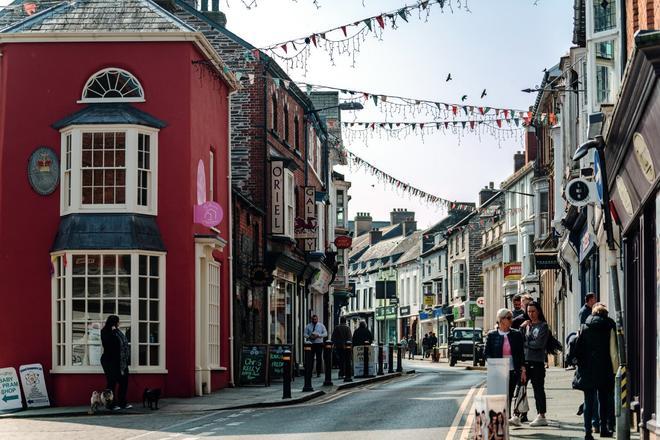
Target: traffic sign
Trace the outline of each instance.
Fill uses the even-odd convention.
[[[603,186],[602,171],[600,165],[600,158],[597,149],[594,153],[594,179],[596,184],[597,196],[599,201],[602,206],[603,203]]]
[[[478,297],[476,300],[476,305],[480,308],[484,308],[485,304],[485,299],[482,295],[482,297]]]

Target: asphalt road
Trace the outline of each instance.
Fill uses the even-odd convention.
[[[218,411],[201,414],[168,414],[155,412],[151,415],[121,415],[76,417],[45,419],[12,419],[0,420],[0,439],[24,440],[32,439],[155,440],[166,439],[189,440],[201,440],[207,438],[240,439],[284,438],[288,439],[335,438],[344,440],[422,438],[460,438],[461,431],[456,429],[465,423],[465,413],[478,385],[486,378],[483,372],[467,371],[461,368],[434,367],[420,366],[415,374],[364,387],[347,390],[304,404],[279,408]]]

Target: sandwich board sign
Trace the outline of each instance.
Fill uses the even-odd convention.
[[[0,413],[8,411],[12,411],[22,409],[22,405],[21,392],[19,382],[15,368],[11,367],[6,368],[0,368]]]
[[[28,407],[46,407],[50,406],[50,403],[46,387],[42,364],[31,364],[27,365],[20,365],[19,372],[26,403]]]

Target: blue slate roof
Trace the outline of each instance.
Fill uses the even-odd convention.
[[[128,104],[122,103],[101,103],[97,104],[91,104],[83,109],[68,116],[54,123],[51,127],[58,129],[73,125],[102,124],[106,125],[113,124],[124,124],[148,126],[160,129],[166,127],[166,123]]]
[[[163,242],[154,216],[134,214],[119,214],[91,213],[89,214],[73,214],[62,217],[59,226],[52,251],[71,250],[132,250],[165,251],[165,247]]]

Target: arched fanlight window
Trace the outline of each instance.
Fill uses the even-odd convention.
[[[86,83],[82,95],[81,102],[95,103],[102,102],[144,102],[144,91],[140,83],[135,76],[124,70],[117,68],[107,68],[97,72],[90,77]]]

